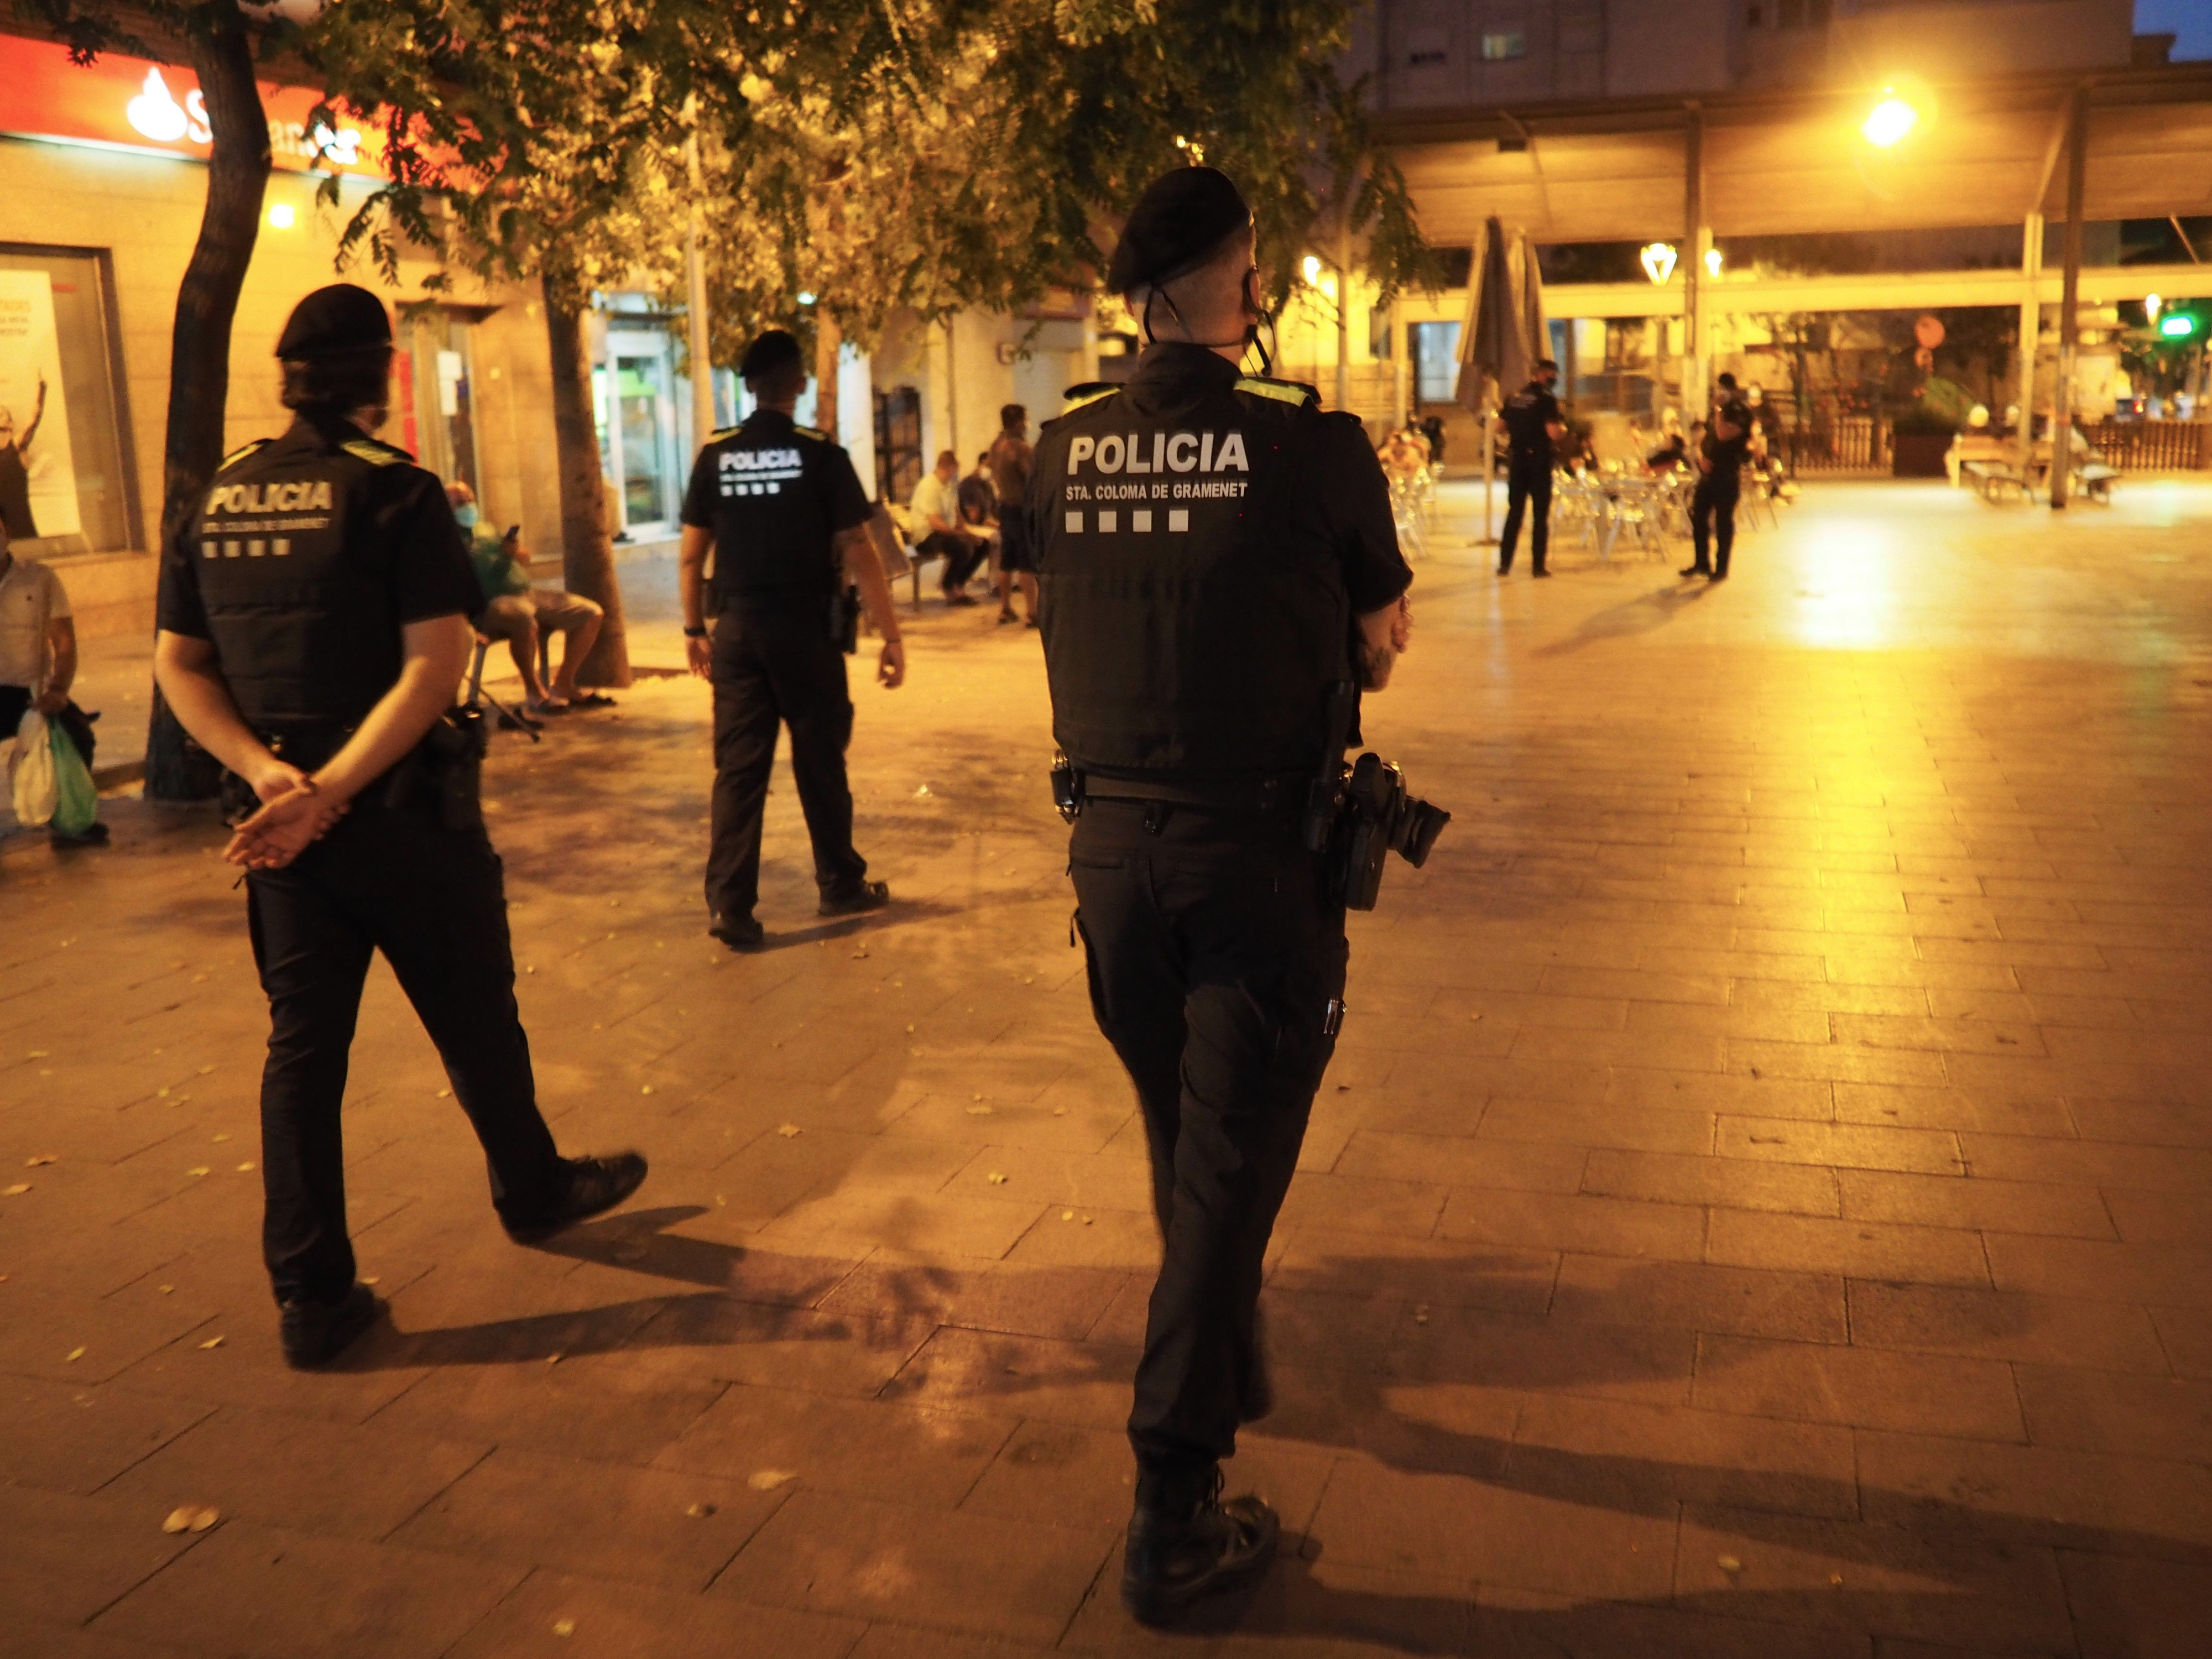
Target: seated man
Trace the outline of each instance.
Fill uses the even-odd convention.
[[[0,522],[0,742],[13,743],[27,708],[35,708],[68,736],[88,769],[95,746],[90,719],[68,696],[78,665],[71,606],[59,578],[43,563],[13,557],[4,522]],[[74,836],[50,828],[50,838],[57,846],[100,845],[108,840],[107,826],[96,822]]]
[[[941,556],[945,561],[941,587],[948,605],[974,605],[975,601],[965,591],[969,581],[987,556],[989,545],[988,535],[979,531],[961,511],[960,477],[956,453],[946,449],[939,454],[934,470],[917,482],[909,507],[915,529],[921,532],[916,549],[921,557]]]
[[[570,708],[611,707],[615,700],[595,692],[578,692],[574,676],[599,632],[603,611],[596,602],[556,589],[534,587],[526,572],[531,558],[515,525],[502,538],[482,523],[472,489],[466,483],[454,483],[446,489],[457,520],[471,537],[471,558],[487,601],[485,610],[471,622],[487,639],[505,639],[525,686],[529,712],[541,714],[563,712]],[[542,683],[537,664],[541,629],[565,635],[561,663],[550,688]]]

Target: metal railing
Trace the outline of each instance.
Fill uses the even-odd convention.
[[[1887,424],[1875,416],[1859,416],[1784,430],[1778,434],[1774,448],[1784,469],[1792,475],[1811,472],[1885,472],[1890,465],[1890,443]]]
[[[2123,472],[2138,472],[2201,470],[2212,461],[2212,443],[2205,436],[2209,422],[2199,421],[2124,421],[2106,418],[2086,429],[2087,440],[2108,465]]]

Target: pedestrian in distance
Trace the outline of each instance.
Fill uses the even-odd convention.
[[[1553,390],[1558,377],[1557,363],[1547,358],[1536,362],[1532,380],[1506,400],[1500,414],[1508,435],[1508,507],[1501,535],[1498,574],[1510,574],[1524,516],[1529,518],[1531,569],[1534,577],[1547,577],[1548,526],[1557,443],[1568,431]]]
[[[1679,573],[1682,577],[1704,576],[1713,581],[1725,580],[1729,574],[1735,534],[1735,519],[1753,422],[1749,409],[1738,394],[1735,376],[1724,372],[1718,376],[1711,421],[1694,453],[1698,476],[1690,506],[1694,562]]]
[[[917,533],[917,558],[942,557],[941,591],[947,606],[967,606],[976,602],[967,592],[968,584],[989,553],[989,540],[963,510],[963,492],[967,481],[960,477],[956,453],[949,448],[939,453],[933,470],[917,481],[908,508]]]
[[[1083,387],[1039,436],[1029,501],[1055,737],[1068,762],[1058,775],[1095,1018],[1133,1080],[1146,1128],[1164,1261],[1152,1292],[1128,1428],[1138,1468],[1121,1593],[1135,1618],[1155,1624],[1266,1570],[1279,1536],[1277,1516],[1256,1496],[1223,1500],[1221,1462],[1270,1401],[1256,1313],[1263,1256],[1340,1018],[1347,957],[1342,895],[1302,830],[1316,774],[1340,772],[1357,683],[1379,690],[1408,637],[1407,585],[1384,475],[1355,416],[1322,411],[1312,387],[1239,373],[1264,318],[1249,208],[1220,171],[1188,166],[1156,180],[1138,200],[1110,260],[1109,287],[1125,296],[1147,340],[1126,387]]]
[[[1001,407],[1001,428],[987,455],[997,501],[1000,524],[999,568],[1000,624],[1016,621],[1012,596],[1017,586],[1023,594],[1027,627],[1038,627],[1038,588],[1030,548],[1024,507],[1034,452],[1028,440],[1028,414],[1024,405],[1012,404]]]
[[[847,453],[826,434],[796,423],[793,411],[808,381],[798,341],[788,331],[770,329],[750,344],[739,368],[757,406],[741,425],[714,433],[699,453],[684,502],[678,584],[690,668],[713,684],[715,769],[705,884],[710,934],[735,951],[763,945],[766,930],[756,918],[763,817],[780,725],[790,729],[792,770],[811,842],[820,916],[842,918],[877,909],[890,902],[887,883],[866,878],[867,864],[852,845],[853,805],[844,757],[854,721],[843,655],[858,642],[854,586],[883,639],[877,678],[889,690],[903,684],[903,643],[888,585],[867,527],[872,510]]]
[[[276,346],[291,428],[229,456],[165,555],[158,605],[156,683],[188,732],[227,768],[225,801],[243,815],[225,856],[246,868],[248,928],[272,1024],[261,1093],[265,1259],[278,1303],[284,1358],[297,1368],[328,1362],[374,1321],[381,1304],[356,1277],[346,1218],[340,1112],[360,1000],[372,955],[381,951],[434,1042],[487,1155],[495,1211],[517,1242],[534,1242],[623,1201],[646,1177],[641,1155],[562,1158],[538,1109],[526,1036],[519,1017],[501,864],[485,830],[477,793],[481,729],[453,708],[474,642],[467,616],[480,602],[465,541],[437,477],[372,434],[386,416],[392,337],[383,304],[367,289],[340,283],[311,293],[293,312]]]

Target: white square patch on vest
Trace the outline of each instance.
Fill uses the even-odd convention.
[[[1080,510],[1072,510],[1066,513],[1064,526],[1067,533],[1083,533],[1085,514]]]
[[[1170,509],[1168,515],[1168,530],[1173,533],[1187,532],[1189,526],[1189,514],[1188,509]]]
[[[1153,527],[1153,513],[1147,509],[1139,509],[1132,512],[1132,530],[1138,532],[1150,532]]]
[[[1101,533],[1115,533],[1118,528],[1118,512],[1112,510],[1101,510],[1098,514],[1098,529]]]

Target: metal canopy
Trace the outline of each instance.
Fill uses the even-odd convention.
[[[1376,118],[1419,203],[1425,234],[1438,245],[1470,244],[1492,213],[1542,242],[1634,241],[1682,238],[1686,133],[1692,107],[1703,119],[1705,221],[1719,236],[1913,229],[2016,222],[2035,210],[2063,218],[2063,182],[2050,166],[2054,125],[2080,78],[2045,76],[1932,89],[1933,115],[1893,151],[1876,150],[1856,131],[1875,92],[1735,94],[1702,100],[1569,106],[1437,117],[1395,113]],[[2212,67],[2191,64],[2092,78],[2085,217],[2103,220],[2212,213]],[[1498,138],[1527,139],[1526,150],[1500,151]]]

